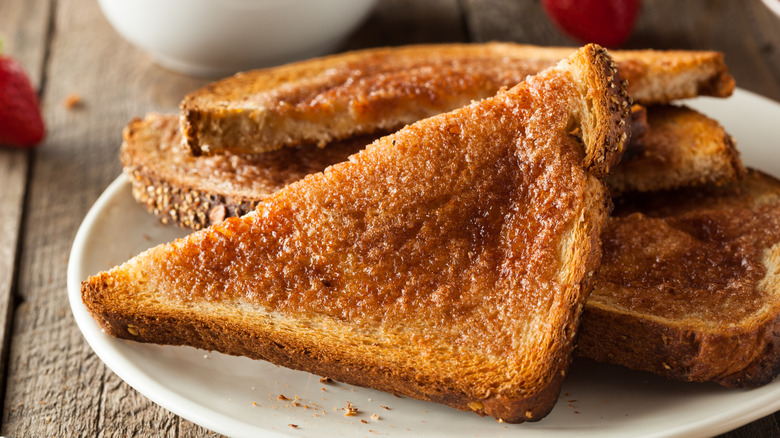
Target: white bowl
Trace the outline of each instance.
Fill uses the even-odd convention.
[[[220,76],[243,70],[271,66],[324,54],[335,49],[363,20],[373,8],[375,0],[97,0],[104,14],[120,35],[136,46],[148,52],[157,63],[172,70],[196,76]]]
[[[780,17],[780,0],[763,0],[764,4],[770,9],[779,17]]]

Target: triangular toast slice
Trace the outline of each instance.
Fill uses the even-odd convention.
[[[539,420],[553,407],[569,365],[580,314],[599,263],[600,231],[607,221],[610,201],[600,177],[617,161],[626,141],[630,107],[613,63],[602,48],[589,44],[556,67],[493,97],[419,122],[380,139],[346,161],[293,184],[263,201],[254,212],[148,250],[122,265],[89,278],[82,285],[82,299],[100,326],[111,335],[146,342],[192,346],[260,359],[353,383],[439,403],[512,422]]]
[[[200,229],[232,216],[240,216],[254,209],[262,199],[309,174],[319,172],[361,150],[371,142],[369,137],[352,138],[319,149],[311,144],[298,147],[290,147],[266,153],[238,155],[230,154],[194,157],[181,145],[177,115],[148,114],[145,118],[132,120],[124,130],[121,156],[124,172],[131,178],[134,198],[165,223],[177,223],[185,228]],[[620,163],[606,179],[612,196],[633,191],[658,190],[705,183],[721,183],[736,179],[745,172],[732,139],[717,122],[688,107],[652,106],[646,110],[650,128],[643,133],[636,131],[646,125],[633,120],[631,141]]]
[[[578,353],[596,359],[687,381],[715,381],[725,386],[751,387],[769,383],[780,371],[780,180],[752,170],[741,182],[622,197],[604,234],[602,263],[595,287],[586,305],[580,333]]]
[[[181,104],[182,132],[194,155],[228,152],[241,153],[258,153],[286,146],[312,142],[322,145],[358,134],[368,134],[378,130],[392,131],[417,120],[463,106],[474,100],[494,95],[501,87],[514,85],[571,54],[576,49],[529,46],[507,43],[441,44],[372,49],[329,56],[273,68],[242,73],[211,84],[187,96]],[[714,52],[640,50],[611,52],[621,71],[621,76],[628,81],[629,95],[640,104],[663,103],[699,95],[729,96],[734,88],[734,81],[728,73],[722,54]]]

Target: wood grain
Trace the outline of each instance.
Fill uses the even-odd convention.
[[[464,42],[468,40],[462,13],[456,0],[385,0],[378,3],[373,13],[366,22],[344,45],[344,50],[351,50],[381,46],[392,46],[408,44],[438,43],[447,42]]]
[[[87,210],[104,189],[121,171],[117,157],[122,126],[132,117],[151,110],[175,111],[181,95],[205,83],[162,70],[151,63],[146,56],[120,39],[107,23],[93,0],[75,0],[56,3],[50,58],[45,72],[44,111],[49,124],[49,136],[45,144],[37,150],[31,174],[18,282],[22,303],[15,311],[5,404],[15,410],[6,409],[1,434],[9,436],[156,436],[167,430],[170,437],[177,434],[179,419],[131,389],[108,370],[85,343],[70,314],[65,285],[68,256],[75,233]],[[74,109],[66,109],[62,101],[72,93],[80,94],[82,103]]]
[[[5,377],[7,372],[6,366],[10,344],[10,331],[15,303],[15,292],[19,245],[29,165],[33,152],[28,150],[0,148],[0,173],[2,180],[0,187],[0,254],[0,376]],[[22,2],[0,2],[0,37],[3,41],[3,53],[14,58],[21,64],[36,89],[40,89],[44,59],[46,52],[50,9],[48,0]],[[0,403],[4,392],[6,378],[0,379]]]
[[[505,41],[546,46],[573,46],[580,45],[560,32],[544,12],[540,2],[536,1],[473,0],[465,0],[464,5],[469,31],[472,41],[478,42],[497,41]]]

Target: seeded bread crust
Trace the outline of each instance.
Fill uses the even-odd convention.
[[[780,371],[780,248],[780,181],[757,171],[749,171],[744,180],[723,185],[631,196],[622,200],[628,205],[619,205],[604,234],[604,254],[602,268],[584,312],[577,353],[583,356],[680,380],[698,382],[713,381],[728,387],[755,387],[771,382]],[[637,238],[639,249],[611,243]],[[634,235],[628,238],[620,234],[623,228]]]
[[[329,56],[273,68],[242,73],[211,84],[187,96],[181,103],[181,123],[186,143],[194,155],[225,153],[257,153],[303,143],[316,143],[322,145],[358,134],[369,134],[378,130],[392,131],[417,120],[453,109],[495,94],[502,87],[515,85],[525,78],[553,65],[573,52],[573,48],[553,48],[503,43],[427,45],[372,49]],[[734,81],[728,73],[722,54],[713,52],[659,51],[612,51],[623,78],[628,80],[628,92],[638,104],[663,103],[699,95],[728,96],[733,91]]]
[[[566,62],[492,98],[422,121],[376,141],[349,160],[303,179],[265,199],[256,211],[149,250],[110,271],[95,275],[82,283],[82,299],[100,326],[112,335],[143,341],[190,345],[258,358],[391,392],[437,402],[511,422],[538,421],[552,409],[568,369],[581,313],[600,255],[600,233],[608,217],[610,201],[604,183],[593,175],[617,160],[627,126],[605,109],[613,105],[610,94],[617,99],[616,111],[623,113],[621,86],[607,78],[614,73],[604,49],[588,45]],[[568,134],[571,127],[579,128],[584,145]],[[581,80],[598,88],[582,87]]]
[[[148,114],[144,119],[135,118],[124,129],[120,156],[124,172],[132,181],[132,193],[135,199],[164,223],[174,223],[180,226],[197,230],[231,217],[241,216],[255,209],[261,200],[291,183],[297,181],[310,174],[322,171],[330,165],[344,161],[352,154],[364,148],[375,137],[358,137],[333,144],[326,148],[318,148],[312,145],[284,149],[259,155],[226,155],[207,157],[192,157],[182,145],[177,115]]]

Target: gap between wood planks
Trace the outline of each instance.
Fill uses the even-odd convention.
[[[3,329],[4,336],[0,345],[0,406],[5,406],[5,399],[8,377],[9,357],[14,319],[17,307],[25,301],[18,289],[19,285],[19,273],[24,241],[23,237],[26,230],[26,220],[29,204],[30,188],[37,149],[30,149],[25,152],[27,165],[21,205],[22,209],[19,219],[19,225],[17,231],[16,247],[14,250],[13,263],[8,301],[6,305],[6,314],[1,316],[5,321]],[[38,85],[38,97],[40,103],[45,99],[45,92],[48,75],[48,67],[56,20],[57,0],[49,0],[48,22],[46,27],[45,44],[39,75],[40,79]],[[0,415],[0,430],[2,427],[3,416]]]

